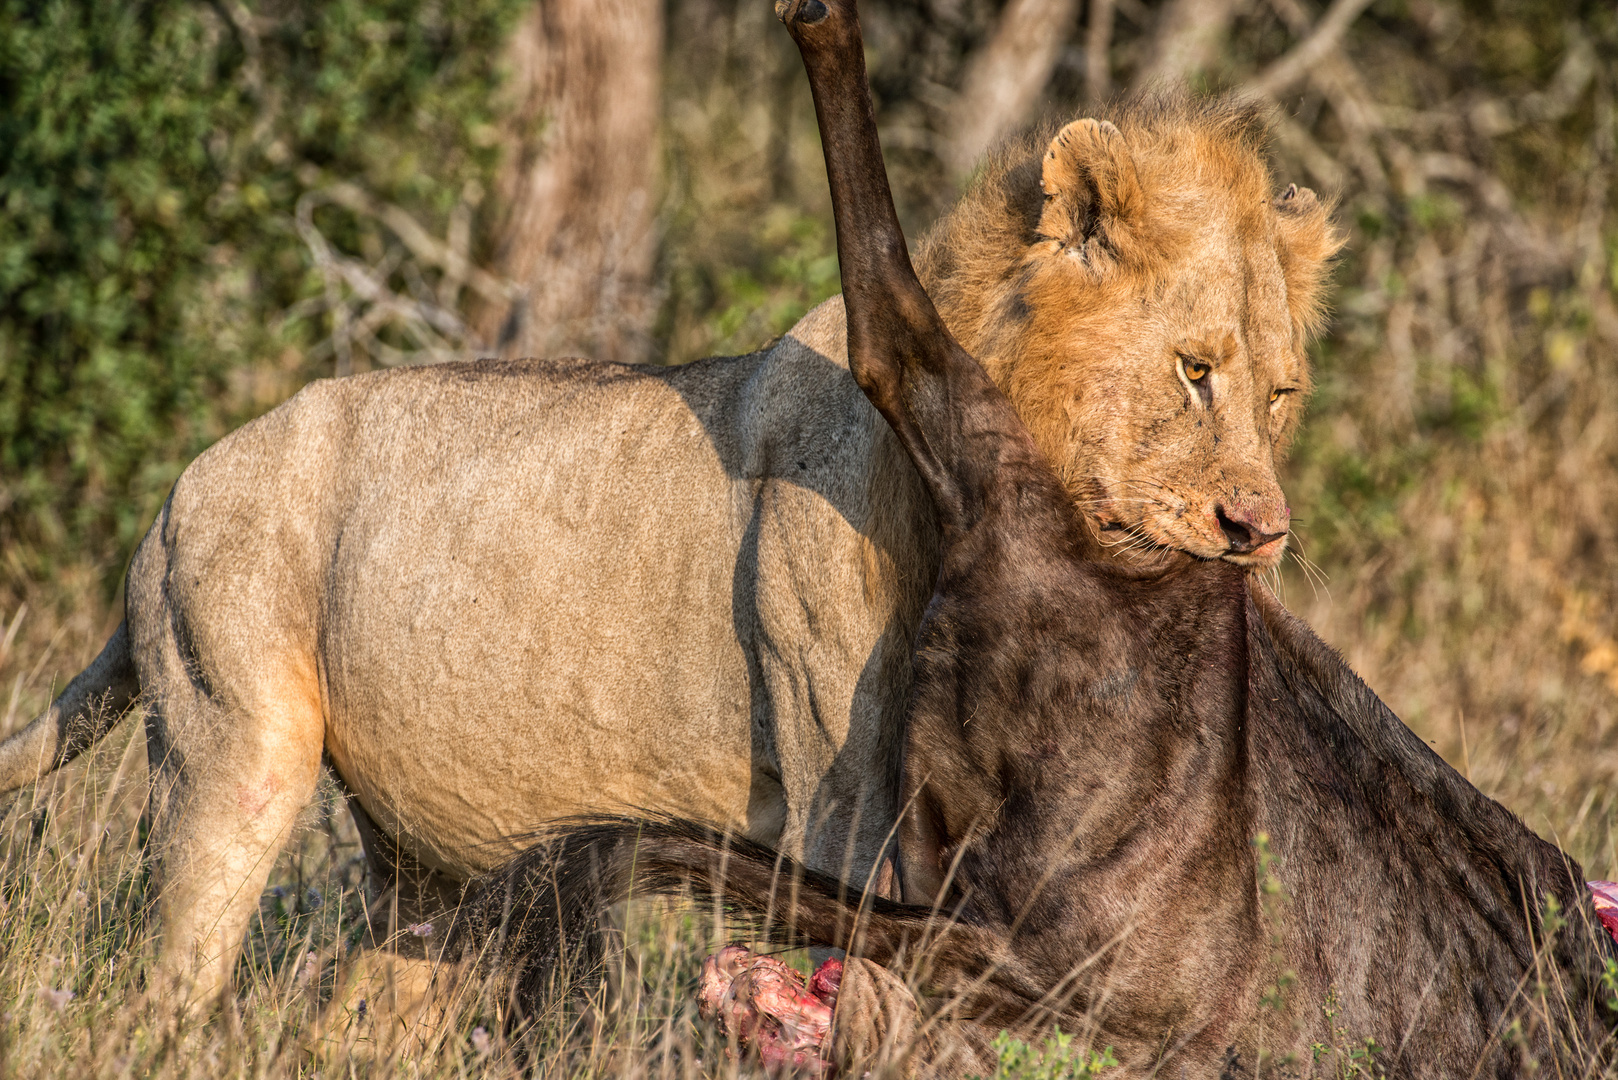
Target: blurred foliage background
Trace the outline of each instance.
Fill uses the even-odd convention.
[[[141,0],[0,1],[0,667],[19,723],[96,650],[113,623],[120,569],[181,467],[213,439],[321,376],[471,353],[566,352],[668,363],[757,347],[838,287],[828,200],[810,103],[796,55],[765,0],[387,0]],[[978,152],[1011,128],[1165,79],[1274,100],[1276,174],[1336,195],[1352,241],[1336,272],[1334,325],[1315,351],[1319,388],[1287,475],[1302,559],[1287,568],[1287,597],[1448,760],[1604,874],[1618,875],[1618,223],[1614,160],[1618,14],[1608,0],[865,0],[870,69],[901,218],[914,236],[951,203]]]
[[[476,0],[447,8],[418,2],[293,4],[273,13],[173,0],[127,4],[7,0],[0,8],[0,428],[0,542],[11,582],[48,580],[65,566],[86,559],[112,568],[127,557],[184,463],[225,432],[290,395],[305,380],[346,366],[333,348],[316,252],[300,233],[299,213],[316,216],[309,196],[339,179],[428,220],[443,221],[488,172],[496,156],[492,113],[500,53],[517,7],[508,0]],[[362,214],[321,221],[341,248],[386,253],[379,231]]]

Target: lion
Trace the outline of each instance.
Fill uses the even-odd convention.
[[[460,883],[505,861],[531,832],[564,816],[636,809],[710,822],[854,880],[880,873],[894,820],[911,645],[938,568],[938,525],[912,464],[848,373],[842,301],[834,296],[761,352],[665,368],[573,360],[460,362],[319,381],[202,453],[181,475],[127,569],[125,617],[100,654],[29,727],[0,744],[0,788],[17,789],[71,760],[140,699],[152,779],[150,850],[160,923],[160,967],[201,1001],[224,990],[271,865],[328,762],[348,795],[372,867],[394,896],[371,907],[413,922],[454,901]],[[1241,103],[1150,100],[1017,142],[1001,152],[917,250],[918,269],[951,330],[1007,393],[1099,538],[1121,559],[1146,560],[1170,549],[1256,568],[1275,566],[1288,540],[1289,510],[1275,474],[1310,387],[1305,345],[1321,325],[1323,277],[1340,240],[1324,204],[1304,188],[1277,190],[1262,155],[1263,114]]]

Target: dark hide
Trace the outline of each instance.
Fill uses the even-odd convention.
[[[750,912],[773,912],[776,932],[853,949],[880,963],[913,954],[926,936],[930,990],[959,995],[957,1014],[992,1028],[1050,1022],[1094,1031],[1132,1071],[1235,1076],[1307,1072],[1311,1045],[1379,1044],[1378,1067],[1395,1076],[1515,1076],[1532,1066],[1578,1074],[1610,1050],[1615,1017],[1599,982],[1612,945],[1597,928],[1578,866],[1469,784],[1401,724],[1336,655],[1237,566],[1165,553],[1151,569],[1126,569],[1104,558],[1004,396],[949,336],[912,273],[882,171],[852,0],[794,0],[783,15],[806,58],[831,175],[854,376],[900,437],[932,493],[943,529],[943,570],[919,636],[906,742],[898,867],[904,903],[865,898],[861,935],[850,936],[860,891],[790,865],[774,853],[676,821],[590,822],[523,857],[472,908],[474,924],[523,959],[527,989],[540,990],[560,943],[575,940],[604,899],[691,886]]]

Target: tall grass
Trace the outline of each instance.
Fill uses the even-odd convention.
[[[378,957],[360,950],[365,899],[357,839],[334,785],[327,781],[276,866],[236,972],[237,991],[208,1009],[183,1010],[155,973],[141,814],[145,793],[144,742],[135,723],[129,721],[83,760],[23,794],[0,815],[0,1078],[170,1078],[393,1077],[428,1080],[475,1077],[620,1077],[632,1080],[729,1080],[758,1073],[757,1066],[696,1015],[693,989],[704,955],[747,929],[685,902],[641,901],[621,916],[627,946],[612,957],[606,979],[584,979],[532,1017],[514,1025],[500,985],[464,976],[421,1016],[393,1013],[379,984],[371,984],[369,1009],[345,978]],[[1075,1080],[1108,1075],[1114,1062],[1093,1029],[1021,1039],[1001,1034],[994,1080]],[[1387,1052],[1351,1029],[1337,1027],[1286,1075],[1329,1078],[1378,1077]],[[1558,1007],[1553,972],[1531,996],[1529,1017]],[[1594,1066],[1564,1075],[1589,1080],[1617,1076]],[[1334,1016],[1334,1000],[1300,1005]],[[786,958],[806,972],[808,956],[799,950]],[[23,672],[12,683],[37,691]],[[926,962],[912,957],[912,977]],[[1275,917],[1287,918],[1283,897]]]

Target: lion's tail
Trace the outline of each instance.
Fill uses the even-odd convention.
[[[121,622],[96,659],[69,684],[48,708],[23,729],[0,743],[0,794],[6,794],[38,780],[72,760],[103,737],[133,703],[141,690],[130,650],[127,623]]]
[[[971,925],[925,906],[907,905],[853,891],[838,879],[809,869],[768,848],[693,822],[672,818],[591,817],[569,820],[480,884],[462,910],[461,932],[481,951],[486,965],[515,980],[519,997],[532,1003],[557,985],[558,976],[592,966],[601,956],[599,917],[605,907],[636,895],[684,894],[763,920],[762,935],[779,944],[837,946],[886,965],[902,957],[925,972],[929,983],[973,988],[972,997],[996,1003],[990,1010],[1017,1017],[1040,996],[1032,981],[1021,976],[1000,935],[989,928]]]

